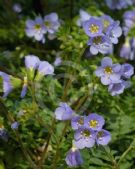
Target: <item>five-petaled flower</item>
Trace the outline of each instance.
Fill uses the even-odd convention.
[[[101,62],[101,66],[97,68],[97,70],[95,72],[96,76],[100,77],[101,79],[102,84],[106,85],[110,85],[109,84],[118,82],[120,80],[121,74],[120,69],[121,71],[121,65],[119,64],[114,64],[112,63],[112,59],[108,57],[104,57]]]
[[[86,117],[88,118],[85,118],[85,123],[84,124],[86,127],[97,131],[97,130],[101,130],[105,122],[104,118],[101,116],[95,113],[91,113],[91,114]]]
[[[97,18],[91,17],[90,18],[90,19],[85,22],[84,21],[83,27],[85,32],[88,36],[93,37],[97,36],[101,34],[103,30],[103,25],[101,20]]]

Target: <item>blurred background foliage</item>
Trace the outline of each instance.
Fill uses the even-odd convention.
[[[83,0],[28,0],[5,0],[0,2],[0,70],[17,77],[22,77],[25,75],[24,60],[24,56],[30,54],[37,55],[40,59],[49,61],[52,65],[59,53],[63,61],[62,65],[55,68],[55,75],[52,77],[45,77],[40,84],[36,85],[36,98],[38,107],[33,104],[30,91],[24,99],[20,99],[20,88],[15,90],[5,99],[0,98],[0,126],[5,128],[8,134],[8,140],[4,140],[0,138],[0,169],[28,169],[30,168],[26,159],[21,150],[22,145],[18,144],[18,140],[22,141],[25,148],[35,163],[38,163],[50,132],[55,108],[57,107],[65,91],[67,82],[72,81],[72,83],[68,89],[66,100],[74,109],[77,105],[80,98],[87,94],[88,96],[85,102],[84,106],[79,107],[77,114],[88,114],[94,112],[101,114],[106,120],[105,128],[111,132],[112,138],[109,146],[103,147],[98,146],[91,149],[86,149],[81,151],[84,159],[84,165],[79,169],[135,169],[135,94],[135,77],[132,78],[132,86],[119,96],[112,97],[107,90],[93,74],[93,72],[104,55],[91,56],[87,56],[87,47],[86,43],[88,39],[81,28],[76,27],[76,22],[80,9],[87,10],[91,15],[98,16],[106,13],[116,20],[120,20],[122,25],[123,21],[122,17],[125,10],[120,10],[110,11],[103,0],[87,0],[86,2]],[[33,18],[38,15],[43,16],[51,12],[57,12],[60,18],[64,22],[59,30],[57,34],[57,38],[51,41],[47,39],[46,43],[42,44],[33,40],[25,35],[25,21],[29,18]],[[57,148],[58,141],[65,123],[59,122],[51,133],[52,135],[45,162],[44,169],[50,169],[52,164],[53,158]],[[56,168],[61,169],[68,169],[65,160],[66,154],[72,143],[73,133],[69,125],[67,132],[60,145],[59,159]],[[114,46],[114,54],[111,56],[114,61],[122,63],[127,62],[135,65],[135,61],[129,61],[119,58],[119,49],[124,42],[124,35],[119,39],[119,44]],[[21,122],[17,133],[12,130],[10,126],[13,120]],[[22,7],[22,11],[18,13],[13,12],[13,5],[18,2]],[[128,35],[131,37],[135,36],[135,29],[132,29]],[[114,163],[120,160],[119,167]],[[2,85],[0,91],[2,95]],[[125,155],[124,158],[120,155]],[[127,8],[132,9],[133,7]]]

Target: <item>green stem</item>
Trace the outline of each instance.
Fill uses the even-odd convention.
[[[62,134],[57,145],[56,153],[53,161],[52,168],[53,169],[55,169],[57,167],[56,163],[57,165],[57,161],[59,157],[59,151],[60,145],[66,132],[69,125],[69,121],[67,121],[63,129]]]
[[[46,145],[44,149],[42,154],[41,159],[39,162],[39,163],[38,167],[41,168],[42,168],[42,166],[46,158],[48,146],[49,146],[50,141],[52,134],[53,133],[51,132],[50,132],[47,139]],[[53,130],[55,126],[55,118],[53,118],[51,128],[52,128],[52,132],[53,131]]]
[[[121,162],[125,157],[128,153],[128,152],[132,150],[133,148],[132,143],[124,152],[121,156],[117,164],[119,165],[117,166],[119,166]]]
[[[118,165],[116,161],[113,156],[109,153],[108,153],[104,147],[103,145],[102,147],[104,151],[107,155],[112,163],[112,169],[119,169]]]
[[[25,158],[27,159],[29,163],[32,168],[33,169],[37,169],[37,167],[30,157],[27,151],[26,151],[22,141],[18,132],[19,131],[15,131],[15,133],[18,139],[19,144],[20,142],[21,149],[24,154]]]

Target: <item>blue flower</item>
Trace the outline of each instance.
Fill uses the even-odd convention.
[[[94,37],[90,38],[89,42],[88,40],[88,45],[90,45],[90,53],[94,55],[98,54],[98,52],[102,53],[103,54],[107,54],[112,53],[112,45],[109,38],[107,36],[103,35],[101,35]]]
[[[21,93],[21,98],[24,98],[27,92],[28,86],[28,84],[27,77],[24,77],[23,87]]]
[[[121,10],[119,9],[125,8],[129,7],[128,6],[133,4],[133,0],[105,0],[106,3],[109,8],[113,10],[116,9]]]
[[[73,115],[73,111],[67,104],[67,103],[62,102],[60,103],[58,108],[56,108],[55,113],[55,118],[58,120],[70,120],[71,119]]]
[[[81,27],[82,25],[83,27],[83,23],[88,20],[89,20],[91,16],[90,15],[90,14],[85,11],[81,9],[80,8],[80,12],[79,10],[80,17],[77,21],[77,25]]]
[[[4,93],[3,97],[7,97],[9,93],[13,90],[13,87],[10,80],[10,75],[7,74],[3,72],[0,72],[0,76],[2,77],[3,81],[3,93]]]
[[[89,148],[94,146],[95,142],[95,133],[92,129],[84,127],[80,127],[79,129],[75,131],[74,138],[74,142],[75,146],[79,149],[82,149],[86,147]]]
[[[108,28],[114,21],[111,17],[107,15],[104,15],[100,17],[103,23],[104,31],[105,33]]]
[[[84,118],[86,117],[82,116],[74,116],[71,121],[72,130],[73,129],[75,130],[82,126],[84,126]]]
[[[104,57],[101,62],[101,66],[97,68],[97,71],[96,69],[95,73],[97,77],[101,77],[101,83],[105,85],[109,85],[109,84],[118,82],[120,80],[121,76],[120,69],[121,71],[121,65],[119,64],[114,64],[112,63],[112,59],[108,57]]]
[[[54,72],[54,67],[50,64],[48,63],[50,62],[44,61],[40,61],[38,69],[38,72],[43,75],[47,75],[55,73]]]
[[[126,36],[131,28],[134,26],[135,22],[135,10],[130,10],[132,11],[126,11],[123,16],[124,22],[124,26],[123,28],[124,32],[125,37]]]
[[[17,13],[20,13],[22,10],[22,8],[20,4],[19,3],[15,3],[13,6],[13,11]]]
[[[42,41],[44,44],[45,40],[44,35],[46,32],[46,30],[44,26],[43,19],[40,17],[36,17],[35,20],[27,20],[26,23],[26,29],[25,31],[27,36],[29,37],[33,37],[38,41]]]
[[[114,21],[108,28],[106,32],[106,34],[110,39],[113,44],[117,44],[118,42],[118,36],[119,38],[122,34],[122,30],[120,26],[119,25],[119,21]]]
[[[53,66],[60,66],[62,62],[62,58],[58,56],[57,58],[56,56],[56,58],[53,64],[55,65]]]
[[[121,49],[120,52],[120,56],[123,58],[130,60],[135,60],[135,38],[130,38],[132,39],[127,39],[125,43],[123,44]]]
[[[71,148],[68,152],[65,160],[68,166],[72,167],[76,167],[82,165],[83,162],[80,151],[76,148],[72,147],[74,148]]]
[[[85,117],[85,120],[84,125],[88,128],[92,129],[93,130],[97,130],[95,131],[100,130],[101,130],[103,126],[105,123],[105,121],[103,117],[95,113],[90,114],[86,119]]]
[[[4,128],[0,128],[0,138],[4,140],[4,141],[8,141],[9,136],[7,132]]]
[[[99,131],[96,133],[96,143],[99,145],[106,145],[110,142],[111,138],[111,137],[110,133],[106,130],[103,129]]]
[[[127,78],[127,79],[131,77],[134,73],[134,69],[132,65],[127,63],[126,63],[122,65],[121,68],[122,77]]]
[[[84,22],[83,27],[84,30],[87,35],[91,37],[94,37],[102,34],[103,29],[103,25],[101,20],[98,18],[90,17],[90,19],[89,20]]]
[[[45,30],[49,32],[47,33],[53,34],[57,31],[60,25],[60,24],[57,13],[50,13],[50,14],[45,16],[44,18],[44,22]]]
[[[29,55],[25,56],[25,64],[26,68],[31,69],[36,69],[39,65],[40,61],[38,57],[34,55]]]
[[[18,129],[18,128],[20,124],[20,123],[16,121],[11,124],[11,128],[14,130]]]
[[[110,84],[108,88],[108,91],[112,94],[110,95],[115,96],[123,93],[125,89],[130,87],[131,85],[132,84],[128,81],[120,80],[116,83]]]

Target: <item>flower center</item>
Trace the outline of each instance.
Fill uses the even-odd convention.
[[[78,124],[83,125],[84,124],[84,120],[85,119],[81,118],[78,120]]]
[[[37,30],[39,30],[41,28],[40,24],[37,24],[33,27]]]
[[[104,68],[104,72],[108,74],[112,74],[113,72],[112,68],[108,66]]]
[[[98,125],[98,121],[96,120],[91,120],[89,123],[90,127],[94,128],[95,127]]]
[[[91,134],[89,130],[85,129],[82,134],[84,137],[89,137]]]
[[[98,32],[99,30],[99,26],[98,26],[94,24],[92,24],[89,28],[90,32],[93,34]]]
[[[99,37],[95,37],[93,40],[93,43],[97,45],[101,43],[102,41],[102,37],[101,36],[97,36]]]
[[[46,22],[44,23],[46,27],[50,27],[51,25],[52,24],[48,21],[44,21]]]
[[[99,131],[97,135],[98,138],[102,138],[104,134],[104,132],[103,131]]]

